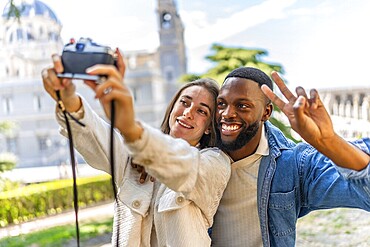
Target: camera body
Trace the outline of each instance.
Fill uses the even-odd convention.
[[[70,78],[77,79],[98,81],[103,75],[98,76],[94,75],[89,75],[85,73],[86,69],[94,65],[99,64],[115,65],[115,60],[114,51],[110,47],[104,46],[99,45],[95,43],[89,38],[80,38],[79,42],[71,42],[65,45],[63,49],[62,57],[61,58],[64,69],[63,73],[58,74],[58,77],[63,78]]]

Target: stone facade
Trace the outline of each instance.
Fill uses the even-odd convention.
[[[41,79],[41,70],[51,64],[51,53],[61,53],[65,42],[59,37],[63,26],[54,11],[41,1],[36,0],[25,2],[19,23],[14,17],[7,18],[8,11],[6,6],[2,15],[0,26],[0,121],[12,121],[18,126],[9,133],[0,135],[0,152],[14,152],[18,157],[17,168],[59,165],[69,162],[68,144],[65,138],[61,137],[58,132],[58,127],[54,118],[55,104],[48,95],[44,92]],[[130,87],[134,95],[137,117],[157,127],[160,125],[169,97],[178,87],[177,79],[181,74],[186,73],[186,62],[182,23],[173,0],[158,0],[157,11],[159,22],[159,30],[160,44],[157,50],[151,51],[123,51],[126,61],[127,68],[125,81]],[[103,116],[99,103],[94,100],[93,93],[80,81],[76,81],[78,92]],[[79,162],[84,161],[79,157]]]
[[[321,98],[329,112],[332,118],[335,130],[343,137],[350,140],[362,137],[370,137],[370,87],[364,87],[358,88],[349,87],[347,88],[336,88],[320,89],[319,91]]]

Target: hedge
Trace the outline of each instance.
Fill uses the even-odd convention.
[[[4,227],[10,224],[17,224],[35,219],[41,217],[52,215],[73,209],[73,179],[66,179],[43,183],[30,185],[10,191],[0,192],[0,227]],[[83,208],[87,206],[95,204],[99,202],[113,201],[113,191],[110,176],[106,175],[99,176],[77,179],[78,197],[79,208]]]

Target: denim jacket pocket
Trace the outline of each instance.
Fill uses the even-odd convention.
[[[296,223],[296,218],[295,195],[295,189],[291,190],[293,191],[288,192],[270,193],[268,213],[269,219],[269,227],[271,231],[274,236],[281,237],[294,233],[295,233]]]
[[[165,192],[161,198],[160,198],[158,206],[158,211],[159,213],[169,211],[176,210],[182,208],[187,205],[190,204],[190,200],[186,199],[182,193],[173,191],[167,188]]]

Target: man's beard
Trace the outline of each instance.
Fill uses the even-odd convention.
[[[221,134],[219,130],[221,127],[220,125],[216,132],[217,136],[217,145],[221,150],[226,151],[235,151],[240,149],[246,145],[257,133],[259,128],[259,123],[260,122],[256,121],[245,129],[241,131],[235,140],[230,142],[223,142],[221,138]]]

